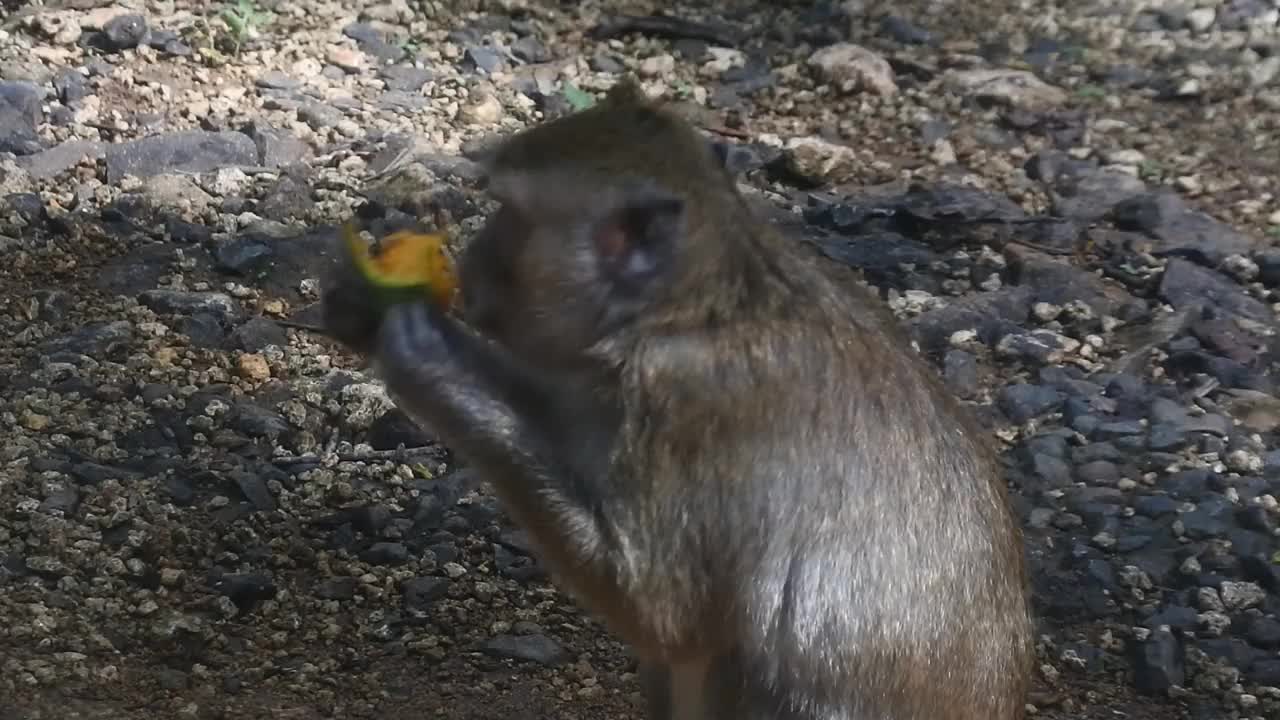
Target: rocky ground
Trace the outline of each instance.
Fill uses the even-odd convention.
[[[721,143],[762,210],[879,288],[957,393],[969,400],[1006,449],[1009,483],[1026,530],[1041,633],[1036,718],[1280,718],[1279,397],[1274,371],[1280,341],[1280,0],[1192,0],[621,3],[514,0],[436,2],[0,1],[0,198],[0,576],[0,718],[639,718],[626,650],[551,586],[486,487],[401,416],[353,359],[307,329],[336,224],[354,213],[376,234],[421,220],[465,242],[487,210],[469,153],[490,137],[581,106],[627,71],[676,102]]]

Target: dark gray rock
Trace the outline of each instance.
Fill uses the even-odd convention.
[[[285,348],[288,344],[288,337],[283,327],[276,322],[264,317],[255,317],[248,320],[232,333],[232,338],[237,347],[248,352],[258,352],[271,345]]]
[[[316,593],[317,597],[328,600],[346,601],[354,598],[360,583],[358,578],[345,577],[331,579],[324,582],[317,588]]]
[[[1280,286],[1280,250],[1267,250],[1257,254],[1254,259],[1259,268],[1259,280],[1270,289]]]
[[[391,111],[408,113],[426,108],[429,104],[429,100],[420,94],[393,90],[389,90],[378,97],[377,102],[379,107]]]
[[[258,511],[269,512],[276,508],[276,501],[266,483],[266,479],[261,474],[239,470],[231,472],[231,477],[244,498]]]
[[[616,54],[604,48],[600,48],[596,52],[589,60],[590,67],[597,72],[609,74],[618,74],[626,71],[627,68],[623,59]]]
[[[218,316],[204,312],[200,312],[184,318],[179,321],[177,329],[181,334],[186,335],[193,345],[203,348],[212,349],[221,349],[225,343],[226,331]]]
[[[1180,516],[1185,535],[1195,540],[1200,540],[1221,537],[1225,535],[1231,524],[1232,513],[1230,505],[1227,501],[1215,498],[1199,502],[1195,510]]]
[[[1068,339],[1060,334],[1041,329],[1037,329],[1027,332],[1011,332],[1002,338],[999,345],[999,351],[1003,355],[1040,363],[1057,363],[1063,360],[1068,349]]]
[[[109,50],[120,51],[135,48],[146,40],[148,32],[146,18],[139,14],[122,14],[114,17],[103,26],[101,38],[104,47]]]
[[[1044,454],[1035,454],[1032,459],[1032,470],[1048,487],[1066,487],[1072,482],[1072,474],[1070,466],[1062,459]]]
[[[404,58],[405,52],[403,47],[393,42],[375,27],[366,23],[354,22],[347,25],[343,30],[343,34],[355,40],[358,47],[365,52],[383,62],[395,62]]]
[[[42,104],[44,93],[40,88],[29,82],[14,80],[0,81],[0,152],[10,152],[20,156],[32,155],[42,149],[36,133],[36,128],[43,118]]]
[[[278,413],[250,402],[243,402],[236,405],[234,414],[229,421],[230,426],[250,437],[261,437],[265,438],[276,437],[290,432],[292,428],[288,421]]]
[[[1121,451],[1112,442],[1092,442],[1084,446],[1072,448],[1071,457],[1074,464],[1081,465],[1096,462],[1107,462],[1118,464],[1129,458],[1129,454]]]
[[[54,490],[42,501],[39,507],[40,512],[49,514],[59,513],[65,516],[70,516],[74,514],[80,503],[81,495],[75,486],[66,486]]]
[[[1024,447],[1026,452],[1032,455],[1041,454],[1056,458],[1064,458],[1068,455],[1067,440],[1067,434],[1059,432],[1051,432],[1037,435],[1027,440]]]
[[[277,587],[272,577],[265,573],[228,573],[213,581],[213,589],[227,597],[243,612],[250,610],[260,602],[274,597],[277,592]]]
[[[1009,257],[1013,283],[1029,287],[1033,293],[1033,302],[1045,302],[1061,306],[1073,301],[1081,301],[1090,307],[1096,315],[1117,315],[1120,307],[1134,303],[1135,299],[1123,288],[1096,275],[1042,253],[1028,250],[1018,250],[1005,253]]]
[[[1119,171],[1078,164],[1074,162],[1057,162],[1053,168],[1055,172],[1050,183],[1054,214],[1087,223],[1094,222],[1104,217],[1116,206],[1145,192],[1146,188],[1144,181]]]
[[[995,292],[985,293],[954,302],[948,306],[925,312],[915,318],[911,329],[924,352],[939,352],[949,347],[951,334],[959,330],[976,329],[980,339],[985,344],[994,345],[1007,333],[1020,331],[1019,321],[1024,320],[1033,295],[1030,288],[1019,286],[1004,288]]]
[[[1146,431],[1145,427],[1138,421],[1134,420],[1125,421],[1105,422],[1098,425],[1093,435],[1100,439],[1111,439],[1135,435],[1143,435]]]
[[[74,69],[64,69],[55,76],[53,84],[58,100],[65,105],[73,107],[77,106],[90,92],[86,76]]]
[[[301,163],[311,155],[311,149],[309,145],[286,130],[273,127],[261,121],[256,121],[245,127],[245,134],[252,139],[258,154],[258,163],[264,167],[288,167]]]
[[[402,411],[397,408],[393,408],[374,421],[367,432],[367,440],[375,450],[393,450],[402,444],[407,448],[422,447],[430,444],[432,440],[428,434]]]
[[[506,66],[505,58],[497,51],[491,47],[472,45],[465,48],[463,64],[473,70],[477,70],[486,74],[490,74]]]
[[[1263,649],[1272,650],[1280,649],[1280,622],[1273,618],[1259,617],[1250,622],[1246,637],[1251,644]]]
[[[552,53],[538,38],[531,36],[526,36],[518,39],[511,45],[510,50],[514,56],[524,62],[534,64],[547,62],[553,59]]]
[[[244,234],[214,246],[212,254],[216,267],[219,271],[247,276],[253,276],[266,267],[274,255],[273,245],[265,238],[255,234]]]
[[[1248,254],[1256,245],[1255,240],[1206,214],[1188,207],[1180,195],[1167,191],[1158,191],[1133,197],[1115,206],[1111,213],[1111,218],[1118,228],[1143,233],[1154,241],[1152,249],[1153,254],[1187,257],[1213,267],[1231,253]]]
[[[41,354],[48,355],[66,353],[86,355],[98,359],[113,356],[130,345],[134,339],[133,326],[127,321],[122,320],[91,325],[68,335],[57,336],[43,343],[41,347]]]
[[[70,140],[54,147],[18,158],[18,164],[35,179],[47,179],[55,177],[74,167],[84,159],[95,160],[103,156],[108,146],[92,141]]]
[[[1178,605],[1167,605],[1158,612],[1151,615],[1143,623],[1147,628],[1156,629],[1163,625],[1167,625],[1174,630],[1193,630],[1199,626],[1199,612],[1192,608]]]
[[[952,349],[944,356],[944,377],[948,385],[957,396],[967,399],[975,397],[979,391],[979,374],[977,360],[971,353],[957,349]]]
[[[12,193],[3,197],[3,202],[0,207],[7,211],[17,213],[28,223],[36,223],[45,216],[45,205],[40,195],[36,193]]]
[[[1188,438],[1186,433],[1180,425],[1169,423],[1160,423],[1151,426],[1147,439],[1147,448],[1156,451],[1172,451],[1184,447],[1188,444]]]
[[[1213,413],[1208,413],[1197,417],[1188,417],[1180,423],[1179,428],[1183,433],[1208,433],[1220,437],[1227,437],[1231,433],[1233,426],[1232,420],[1224,415]]]
[[[156,678],[157,684],[162,690],[171,691],[177,691],[186,690],[189,686],[189,676],[185,672],[172,668],[157,668],[152,675]]]
[[[1076,475],[1081,481],[1091,483],[1112,483],[1120,478],[1120,470],[1114,463],[1103,460],[1098,460],[1081,465],[1076,468]]]
[[[1230,637],[1200,639],[1195,645],[1212,659],[1220,660],[1233,667],[1246,671],[1255,665],[1256,661],[1266,656],[1238,638]]]
[[[1216,25],[1223,30],[1232,31],[1243,31],[1255,28],[1270,32],[1275,32],[1274,16],[1267,16],[1275,6],[1263,0],[1230,0],[1226,5],[1220,8],[1216,17]]]
[[[1204,496],[1217,481],[1216,475],[1206,468],[1194,468],[1177,472],[1167,477],[1162,483],[1162,488],[1173,497],[1180,500],[1194,500]]]
[[[1200,307],[1211,307],[1216,312],[1238,315],[1258,322],[1270,324],[1274,323],[1273,314],[1266,304],[1245,294],[1240,286],[1228,277],[1213,270],[1198,266],[1188,261],[1176,258],[1169,261],[1159,287],[1160,295],[1176,309]]]
[[[1134,682],[1140,691],[1161,695],[1175,685],[1180,686],[1185,683],[1184,651],[1180,641],[1173,633],[1163,630],[1156,630],[1143,642],[1137,643],[1134,652]]]
[[[1259,685],[1272,687],[1280,685],[1280,660],[1270,659],[1264,659],[1253,663],[1245,672],[1248,680]]]
[[[881,19],[880,28],[880,33],[899,43],[909,45],[928,45],[934,42],[933,36],[925,29],[900,16],[894,15],[888,15]]]
[[[233,324],[243,315],[244,311],[236,300],[226,294],[217,292],[202,292],[161,289],[154,289],[142,293],[139,297],[139,302],[158,313],[166,314],[189,315],[204,312],[219,318],[226,324]]]
[[[378,74],[385,84],[388,90],[412,93],[418,93],[426,83],[434,79],[434,73],[430,70],[403,63],[381,67]]]
[[[1234,318],[1218,317],[1215,312],[1215,317],[1202,317],[1192,322],[1190,328],[1193,334],[1202,344],[1205,350],[1223,356],[1232,361],[1246,365],[1251,364],[1261,355],[1268,351],[1265,341],[1260,337],[1241,328]]]
[[[393,515],[391,509],[384,505],[378,504],[370,504],[353,509],[350,516],[351,523],[358,531],[368,536],[378,536],[392,523]]]
[[[159,135],[109,146],[106,151],[108,181],[114,184],[127,174],[142,178],[168,173],[204,173],[231,166],[256,166],[258,162],[258,151],[252,139],[240,132],[228,131],[213,132],[192,130]]]
[[[173,56],[187,57],[192,55],[194,51],[181,37],[177,32],[163,29],[152,29],[146,34],[145,43],[149,46]]]
[[[1003,387],[998,394],[998,405],[1007,417],[1015,423],[1023,423],[1057,408],[1063,403],[1063,395],[1058,391],[1049,387],[1024,383],[1017,383]]]
[[[396,542],[377,542],[360,554],[361,559],[372,564],[385,565],[398,565],[407,562],[409,558],[409,550],[404,544]]]
[[[544,635],[535,634],[518,636],[510,635],[498,635],[483,645],[483,653],[494,657],[535,662],[547,666],[555,666],[564,663],[568,658],[568,654],[558,642]]]
[[[305,178],[301,177],[301,172],[290,172],[282,175],[267,192],[259,203],[259,214],[276,220],[297,219],[304,219],[315,209],[315,202],[312,196],[312,189]]]
[[[343,112],[332,105],[313,102],[307,102],[297,109],[297,118],[315,130],[321,130],[335,126],[343,119]]]
[[[282,72],[275,70],[271,70],[259,76],[255,81],[255,86],[259,88],[278,90],[295,90],[301,88],[303,84],[301,81],[291,77]]]
[[[427,610],[437,600],[446,597],[451,583],[447,578],[425,576],[408,579],[402,585],[402,601],[407,609],[420,611]]]
[[[1149,412],[1149,417],[1152,423],[1161,423],[1178,424],[1184,422],[1188,416],[1188,410],[1183,404],[1164,397],[1154,397],[1151,402]]]

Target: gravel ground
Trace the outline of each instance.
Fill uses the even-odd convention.
[[[1280,219],[1280,0],[1191,0],[621,3],[514,0],[439,2],[67,2],[0,3],[0,179],[0,465],[0,718],[639,718],[634,669],[623,647],[552,587],[485,485],[400,415],[354,359],[309,330],[335,224],[355,212],[374,233],[423,221],[465,242],[489,209],[468,154],[487,139],[579,106],[631,70],[733,150],[729,158],[762,211],[879,289],[957,393],[968,400],[1004,446],[1010,486],[1026,531],[1041,632],[1036,718],[1280,718],[1279,398],[1276,378]]]

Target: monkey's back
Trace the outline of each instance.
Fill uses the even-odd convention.
[[[668,618],[695,617],[700,625],[683,630],[707,642],[737,637],[732,653],[778,704],[817,698],[823,706],[780,717],[846,717],[858,720],[1010,720],[1021,717],[1030,659],[1030,632],[1020,531],[1007,505],[1004,488],[994,457],[963,408],[911,350],[870,296],[837,285],[812,259],[773,235],[758,238],[769,261],[750,269],[743,286],[775,298],[774,305],[756,313],[744,293],[744,312],[724,316],[698,334],[679,331],[651,337],[637,347],[625,371],[638,399],[626,412],[622,467],[636,467],[637,476],[617,481],[647,495],[648,516],[620,515],[630,534],[678,527],[677,536],[647,545],[668,548],[671,556],[635,564],[634,590],[669,599]],[[732,594],[712,597],[698,591],[700,572],[714,577],[709,586],[734,588]],[[712,513],[689,513],[689,508],[714,508]]]

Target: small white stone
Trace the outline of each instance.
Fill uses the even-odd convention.
[[[674,57],[668,53],[664,53],[646,58],[640,64],[639,71],[642,76],[653,78],[657,78],[666,77],[673,73],[676,65]]]
[[[850,43],[837,43],[818,50],[808,59],[808,65],[817,71],[820,77],[835,88],[846,93],[864,91],[883,96],[892,96],[898,92],[893,70],[888,61],[878,54],[861,46]]]
[[[1185,18],[1185,22],[1190,29],[1195,32],[1203,32],[1209,29],[1214,23],[1216,19],[1216,9],[1211,7],[1203,7],[1190,11]]]

